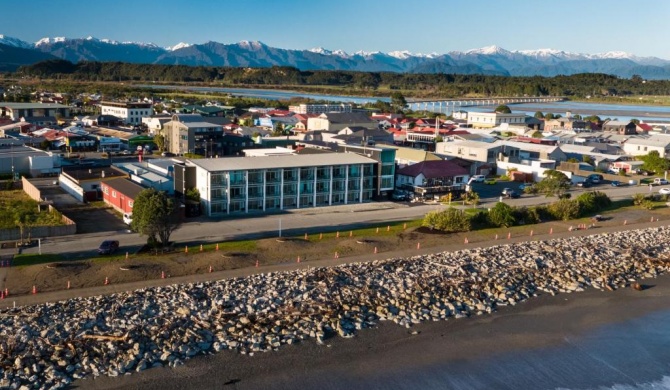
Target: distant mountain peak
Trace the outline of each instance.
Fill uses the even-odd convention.
[[[187,43],[181,42],[171,47],[167,47],[166,50],[171,51],[180,50],[178,49],[187,48],[192,46],[194,45]]]
[[[250,41],[244,40],[239,42],[238,41],[238,46],[250,50],[257,50],[267,46],[263,43],[259,41]]]
[[[36,42],[34,46],[37,47],[42,45],[60,42],[64,42],[68,39],[64,37],[56,37],[52,38],[48,37],[44,37]]]
[[[0,34],[0,44],[4,44],[10,46],[22,48],[32,48],[32,45],[28,43],[17,38],[12,37],[2,34]]]
[[[473,54],[494,55],[502,55],[511,54],[511,52],[500,47],[496,45],[492,45],[490,46],[489,46],[477,49],[473,49],[466,51],[466,54]]]

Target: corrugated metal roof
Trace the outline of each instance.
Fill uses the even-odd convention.
[[[5,107],[13,109],[38,109],[43,108],[41,109],[48,108],[71,108],[65,105],[54,103],[20,103],[4,102],[0,102],[0,107]]]
[[[249,170],[255,169],[286,168],[351,164],[358,164],[377,163],[376,160],[359,155],[355,153],[330,153],[317,155],[311,154],[293,155],[250,157],[236,157],[205,159],[199,159],[187,160],[187,162],[200,167],[208,171]]]

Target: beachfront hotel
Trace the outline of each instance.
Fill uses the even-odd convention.
[[[260,213],[290,209],[308,208],[369,202],[374,197],[377,161],[355,153],[331,153],[319,155],[285,155],[254,157],[239,157],[186,160],[184,164],[175,166],[175,191],[182,194],[186,189],[195,187],[199,190],[204,214],[211,216],[220,216],[232,214]]]

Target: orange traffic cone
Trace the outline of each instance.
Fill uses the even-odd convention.
[[[108,285],[109,283],[108,277],[106,277],[104,283],[104,285]]]
[[[349,237],[352,237],[353,235],[353,231],[350,231],[350,233]]]
[[[300,263],[301,261],[300,256],[298,256],[297,259],[297,263]]]
[[[5,297],[8,297],[9,295],[8,289],[6,287],[4,293]]]
[[[627,225],[627,220],[624,220],[624,225]]]
[[[339,236],[339,231],[337,231],[336,236],[336,238],[339,238],[340,234]]]
[[[387,226],[387,231],[390,231],[390,225]]]
[[[0,299],[5,299],[4,292],[0,291]]]
[[[125,259],[128,260],[129,258],[129,254],[130,253],[126,252]]]
[[[259,260],[256,260],[255,267],[258,268],[259,266]]]
[[[71,288],[71,284],[69,280],[67,282],[67,289],[70,289]]]
[[[219,245],[217,242],[216,247],[216,251],[220,250],[219,249]]]
[[[188,253],[188,246],[185,246],[185,253]]]
[[[533,234],[533,230],[530,231],[530,235],[532,238]]]
[[[306,240],[308,240],[308,235],[309,234],[305,233],[304,238]]]
[[[213,272],[213,268],[210,264],[209,269],[209,273],[212,273]]]
[[[468,237],[465,237],[464,242],[464,244],[468,244],[469,242],[467,238]]]
[[[200,247],[200,252],[204,251],[203,250],[203,244],[201,244]]]
[[[403,229],[406,229],[406,223],[403,224]]]
[[[552,235],[553,233],[553,228],[554,227],[550,228],[549,234]]]
[[[335,252],[334,259],[338,259],[339,257],[339,256],[338,252]]]
[[[495,235],[495,240],[498,240],[498,234]]]
[[[420,243],[421,242],[417,243],[417,249],[420,249]]]
[[[322,233],[320,233],[319,238],[321,241],[322,237]]]
[[[507,239],[511,239],[511,232],[508,232],[508,234]]]
[[[378,248],[376,247],[374,247],[374,254],[377,254],[378,252]]]
[[[164,271],[161,271],[161,279],[165,279],[165,275]]]
[[[376,228],[376,233],[379,233],[379,227]]]
[[[37,290],[35,285],[33,285],[32,292],[32,294],[37,294]]]

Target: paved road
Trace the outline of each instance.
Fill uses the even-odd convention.
[[[443,209],[448,206],[437,204],[414,204],[387,202],[297,210],[281,214],[263,215],[213,220],[202,218],[198,221],[185,223],[173,233],[171,239],[183,245],[207,242],[220,242],[236,239],[248,239],[278,236],[280,228],[282,235],[289,236],[350,229],[368,225],[383,225],[388,222],[415,219],[422,217],[428,212]],[[26,249],[23,253],[60,253],[72,258],[84,258],[94,256],[101,241],[108,239],[120,240],[121,253],[128,251],[132,253],[140,248],[147,239],[127,230],[118,231],[49,238],[42,240],[41,248],[34,247]],[[605,191],[613,200],[628,198],[637,193],[649,193],[648,187],[642,186],[613,188],[606,185],[601,185],[593,188],[573,190],[573,197],[590,190]],[[507,199],[503,202],[518,206],[529,206],[550,203],[556,201],[556,197],[532,196],[525,195],[518,199]],[[498,198],[483,199],[480,208],[486,209],[494,206]],[[454,202],[453,206],[464,207],[460,203]],[[653,191],[657,193],[659,187],[654,187]]]

